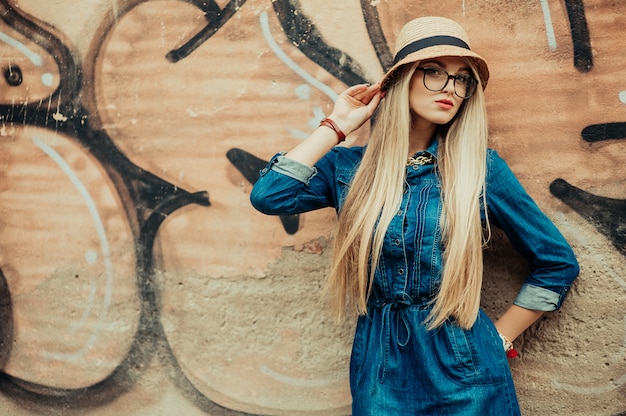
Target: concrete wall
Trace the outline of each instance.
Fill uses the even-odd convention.
[[[390,62],[396,33],[409,18],[441,13],[464,24],[475,48],[490,62],[492,77],[487,90],[493,145],[508,162],[524,185],[573,245],[583,270],[562,311],[547,316],[516,342],[522,356],[511,363],[524,415],[617,415],[626,412],[626,231],[626,3],[612,0],[453,0],[429,1],[239,0],[224,1],[57,0],[0,0],[0,122],[0,414],[14,415],[349,415],[347,372],[353,321],[337,326],[329,316],[319,292],[327,272],[335,217],[329,209],[299,216],[267,217],[253,210],[247,198],[259,168],[278,150],[287,150],[312,131],[345,85],[377,81]],[[483,306],[493,318],[512,302],[527,267],[499,233],[487,253]],[[365,127],[357,139],[362,142],[368,134]]]

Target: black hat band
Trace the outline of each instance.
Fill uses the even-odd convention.
[[[438,36],[434,36],[418,40],[408,44],[397,53],[394,59],[394,65],[396,64],[410,54],[429,47],[443,45],[447,45],[459,47],[470,50],[469,45],[461,39],[452,36],[440,35]]]

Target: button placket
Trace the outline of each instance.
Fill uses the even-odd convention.
[[[410,205],[411,195],[409,191],[402,199],[402,203],[401,208],[399,211],[399,216],[401,212],[402,218],[401,225],[398,231],[400,235],[400,244],[402,252],[402,260],[396,267],[396,275],[399,279],[398,283],[402,282],[402,290],[406,292],[408,281],[408,262],[404,240],[406,238],[405,233],[405,223],[407,219],[407,210]]]

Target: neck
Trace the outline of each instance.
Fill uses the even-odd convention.
[[[416,152],[426,150],[432,143],[435,138],[436,129],[436,125],[432,123],[421,123],[417,122],[413,124],[410,132],[409,145],[409,154],[410,156],[416,153]]]

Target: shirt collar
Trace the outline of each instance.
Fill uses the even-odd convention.
[[[439,141],[436,137],[431,144],[425,151],[434,157],[437,158],[437,153]]]
[[[430,155],[437,159],[437,153],[439,141],[436,137],[427,149],[423,151],[419,151],[414,154],[413,157],[418,156],[425,153]]]

